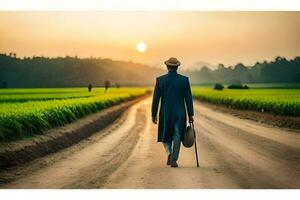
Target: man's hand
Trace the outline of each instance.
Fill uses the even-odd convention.
[[[194,119],[192,115],[190,118],[189,116],[189,123],[193,123],[194,121]]]
[[[152,117],[152,122],[155,124],[157,124],[157,117]]]

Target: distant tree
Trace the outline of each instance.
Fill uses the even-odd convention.
[[[234,76],[233,78],[241,80],[243,82],[248,82],[249,80],[248,81],[249,77],[249,71],[247,67],[242,63],[239,63],[235,65],[233,72],[233,76]]]
[[[120,84],[118,83],[116,83],[116,88],[120,88]]]
[[[224,64],[218,64],[218,69],[224,69],[225,68]]]
[[[9,54],[10,57],[16,58],[17,55],[15,54],[17,53],[11,52]]]
[[[207,66],[203,66],[199,72],[198,77],[200,79],[206,82],[212,82],[214,79],[213,75],[213,71],[209,68]]]
[[[233,71],[231,67],[226,68],[224,65],[225,64],[219,64],[217,68],[213,73],[215,75],[216,81],[225,82],[230,82],[232,78],[234,75],[233,76]]]
[[[105,81],[104,85],[105,87],[105,94],[107,90],[110,86],[110,81],[106,80]]]
[[[217,82],[214,86],[214,89],[217,90],[223,90],[224,86],[222,84],[218,83]]]
[[[88,91],[91,92],[93,87],[91,83],[89,83],[88,87]]]

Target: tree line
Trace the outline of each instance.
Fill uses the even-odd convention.
[[[119,86],[148,85],[153,84],[153,77],[160,75],[162,70],[148,67],[147,65],[137,63],[121,61],[115,61],[110,59],[92,58],[87,58],[69,57],[71,56],[52,58],[35,56],[31,57],[18,58],[15,54],[9,53],[11,54],[0,54],[0,86],[13,87],[78,87],[87,86],[91,84],[95,87],[103,87],[106,81],[109,81],[111,86],[121,87]]]
[[[152,68],[146,65],[132,62],[118,61],[109,59],[95,58],[82,58],[66,56],[53,58],[36,56],[30,57],[18,58],[14,52],[7,54],[0,54],[0,87],[78,87],[87,86],[91,83],[95,87],[103,86],[108,79],[112,86],[116,86],[153,85],[156,77],[165,73],[165,69]],[[219,64],[217,69],[212,70],[206,66],[199,70],[189,71],[181,71],[181,73],[189,76],[192,84],[211,83],[260,83],[269,82],[296,83],[300,82],[300,56],[290,60],[283,57],[278,57],[271,61],[257,62],[254,66],[249,66],[239,63],[234,66],[229,66],[225,67],[223,64]]]
[[[289,60],[283,57],[276,57],[273,61],[267,62],[268,61],[260,62],[256,62],[256,64],[252,66],[246,66],[242,63],[239,63],[234,66],[230,66],[226,67],[222,64],[218,65],[217,69],[213,70],[207,67],[204,67],[200,70],[192,71],[187,73],[194,84],[201,83],[227,83],[231,84],[238,83],[269,83],[273,82],[286,83],[300,83],[300,57],[297,56],[293,59]]]

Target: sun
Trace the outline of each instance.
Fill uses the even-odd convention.
[[[138,49],[136,50],[142,53],[146,51],[147,47],[147,45],[143,42],[139,42],[136,47]]]

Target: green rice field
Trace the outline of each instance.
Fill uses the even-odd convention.
[[[94,88],[92,92],[88,92],[86,88],[50,88],[48,89],[0,89],[0,141],[11,141],[36,135],[43,134],[44,131],[54,127],[62,126],[84,116],[108,107],[145,94],[147,89],[145,88],[109,88],[106,94],[103,88]],[[234,108],[272,113],[280,115],[293,116],[300,117],[300,89],[284,89],[264,88],[265,84],[260,87],[247,90],[239,89],[224,89],[220,91],[215,90],[210,87],[196,86],[192,87],[192,91],[194,98],[212,103]]]
[[[211,103],[224,105],[231,108],[235,108],[249,110],[253,110],[261,112],[267,112],[276,114],[280,115],[295,116],[300,116],[300,89],[247,89],[224,89],[220,91],[209,88],[197,87],[193,87],[192,92],[194,97],[203,101],[206,101]]]
[[[145,94],[147,89],[141,88],[111,88],[104,94],[104,88],[94,88],[92,92],[88,92],[86,88],[69,88],[61,89],[51,88],[49,89],[0,89],[0,141],[10,141],[43,133],[46,130],[55,127],[64,125],[84,116],[108,107]]]

